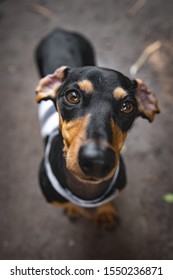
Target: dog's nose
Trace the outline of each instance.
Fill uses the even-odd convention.
[[[102,178],[109,174],[109,173],[115,165],[115,156],[114,151],[110,148],[99,145],[95,143],[90,143],[81,147],[79,151],[79,163],[80,167],[85,174],[85,175],[98,178]]]

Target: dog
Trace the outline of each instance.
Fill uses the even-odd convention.
[[[79,34],[66,31],[60,29],[56,29],[42,40],[36,49],[36,61],[41,78],[36,89],[36,101],[38,105],[38,112],[45,149],[44,157],[40,166],[39,179],[42,190],[48,202],[58,206],[64,207],[67,215],[71,218],[75,218],[80,215],[95,221],[103,228],[111,228],[118,222],[118,214],[111,203],[126,184],[126,176],[124,163],[120,152],[126,139],[128,132],[136,118],[140,116],[152,122],[155,114],[159,112],[158,102],[154,93],[150,91],[141,79],[132,80],[115,70],[95,66],[95,54],[92,45],[86,38]]]

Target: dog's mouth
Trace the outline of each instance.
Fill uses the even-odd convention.
[[[75,178],[79,181],[83,183],[90,184],[98,184],[103,181],[103,178],[99,178],[91,176],[85,176],[85,174],[80,174],[76,172],[70,170],[70,171]]]
[[[73,194],[82,199],[90,200],[92,199],[96,199],[102,196],[107,190],[111,183],[111,181],[115,173],[113,171],[113,174],[109,176],[106,176],[109,178],[103,178],[101,179],[93,177],[87,177],[82,175],[76,174],[77,173],[71,171],[67,171],[66,175],[68,186],[68,188]]]

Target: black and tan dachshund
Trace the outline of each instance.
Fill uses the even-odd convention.
[[[38,104],[38,111],[41,127],[41,132],[45,145],[45,154],[40,167],[39,178],[42,190],[48,202],[65,208],[67,215],[71,217],[81,215],[96,221],[103,227],[111,227],[115,224],[117,217],[116,211],[112,205],[112,201],[124,187],[126,183],[125,167],[120,152],[124,144],[128,132],[136,118],[141,115],[152,123],[155,113],[159,113],[156,97],[140,79],[132,80],[115,70],[95,66],[95,60],[92,46],[84,37],[78,34],[56,29],[39,44],[36,51],[36,58],[41,79],[36,89],[36,100]]]

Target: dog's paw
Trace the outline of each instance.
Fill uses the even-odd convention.
[[[111,230],[115,229],[117,225],[118,225],[120,220],[117,214],[117,212],[115,208],[110,204],[112,203],[108,203],[98,208],[96,216],[96,219],[97,223],[102,229]]]
[[[60,203],[56,201],[52,202],[52,205],[63,208],[64,210],[64,212],[68,218],[72,221],[74,221],[78,219],[81,215],[81,208],[69,202],[64,203]]]
[[[81,215],[79,207],[76,206],[70,203],[64,208],[64,212],[67,217],[72,221],[76,221]]]

